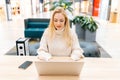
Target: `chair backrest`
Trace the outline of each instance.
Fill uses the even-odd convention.
[[[46,19],[38,18],[29,18],[24,20],[25,28],[47,28],[49,24],[50,19]]]
[[[45,29],[48,27],[50,19],[36,18],[27,18],[29,19],[25,19],[24,22],[25,29],[24,32],[24,36],[28,38],[41,38],[42,35]]]
[[[40,18],[27,18],[29,19],[25,19],[24,22],[25,29],[24,32],[24,36],[27,38],[41,38],[44,31],[48,26],[49,25],[50,19]],[[72,27],[72,22],[70,19],[70,27]]]

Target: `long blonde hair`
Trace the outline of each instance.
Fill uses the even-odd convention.
[[[50,35],[49,33],[50,37],[49,35],[51,41],[54,37],[55,33],[54,21],[54,17],[56,13],[61,13],[65,18],[65,27],[63,35],[64,33],[64,36],[63,36],[66,41],[67,45],[70,46],[72,45],[72,41],[70,29],[70,25],[69,20],[64,9],[62,7],[58,7],[53,11],[52,18],[51,16],[50,22],[48,27],[49,31]]]

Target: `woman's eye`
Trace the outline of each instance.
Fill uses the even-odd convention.
[[[59,22],[57,21],[61,22],[64,22],[64,20],[54,20],[54,22]]]
[[[57,22],[57,20],[54,20],[54,22]]]
[[[60,22],[64,22],[64,20],[60,20]]]

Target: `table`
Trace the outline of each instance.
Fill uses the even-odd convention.
[[[38,76],[37,72],[35,68],[34,63],[29,67],[25,70],[19,69],[18,66],[23,63],[23,62],[27,60],[34,61],[38,61],[39,59],[35,56],[0,56],[0,80],[120,80],[120,59],[106,58],[84,58],[84,63],[85,61],[83,69],[80,75],[81,76]],[[51,59],[51,61],[54,60],[58,60],[62,59],[61,60],[65,59],[67,60],[71,58],[65,57],[55,57]]]

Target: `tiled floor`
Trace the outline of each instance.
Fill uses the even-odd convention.
[[[100,21],[101,25],[97,31],[97,35],[96,40],[99,44],[100,46],[104,48],[107,52],[108,53],[114,58],[120,58],[120,24],[116,24],[110,23],[104,21]],[[0,41],[0,55],[3,55],[10,49],[17,44],[15,42],[18,38],[23,37],[24,37],[24,23],[23,19],[17,19],[17,20],[5,22],[0,22],[0,38],[1,36]]]

